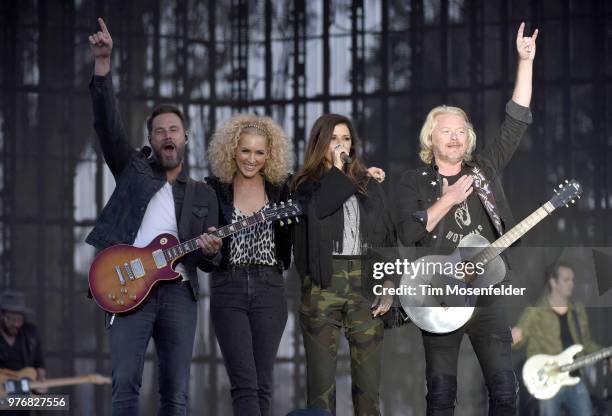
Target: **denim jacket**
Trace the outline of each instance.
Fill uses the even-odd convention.
[[[166,183],[166,172],[158,162],[151,148],[146,146],[139,151],[130,146],[118,110],[113,91],[112,78],[110,74],[104,76],[94,76],[90,84],[90,90],[94,113],[94,126],[97,133],[105,160],[116,180],[116,188],[102,211],[86,241],[99,250],[118,244],[133,244],[150,200]],[[179,235],[185,239],[191,239],[203,233],[211,226],[217,226],[218,216],[218,207],[215,192],[203,182],[195,182],[195,191],[188,230],[179,229]],[[196,266],[205,271],[211,271],[214,265],[198,250],[186,256],[182,261],[185,266],[195,299],[197,299],[198,285]],[[188,175],[183,168],[172,186],[177,223],[180,228],[180,219]]]

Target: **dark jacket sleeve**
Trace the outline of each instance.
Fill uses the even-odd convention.
[[[218,227],[219,223],[219,207],[216,194],[210,186],[202,184],[208,192],[208,213],[203,228],[202,233],[206,232],[209,227]],[[197,267],[205,272],[210,272],[221,263],[222,257],[222,249],[216,255],[211,258],[205,257],[201,250],[197,250],[200,257]]]
[[[496,139],[487,143],[483,150],[478,157],[479,165],[490,174],[492,179],[502,172],[514,154],[528,126],[532,121],[532,117],[530,108],[521,106],[510,99],[506,106],[506,114]]]
[[[117,177],[128,163],[130,157],[136,150],[129,144],[126,133],[121,120],[113,90],[112,77],[110,73],[105,76],[93,76],[89,86],[92,101],[94,116],[94,127],[100,142],[103,154],[106,162],[113,175]]]
[[[398,187],[399,203],[394,211],[394,220],[396,227],[399,240],[406,246],[411,246],[427,235],[428,231],[426,230],[427,218],[426,206],[419,206],[419,195],[417,187],[417,174],[414,170],[403,173]]]
[[[336,167],[332,167],[321,179],[320,184],[320,192],[315,202],[315,214],[317,218],[321,219],[330,215],[340,208],[348,198],[356,192],[357,188],[349,178]]]

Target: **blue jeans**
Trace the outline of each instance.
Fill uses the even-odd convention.
[[[145,354],[150,338],[153,338],[158,356],[159,391],[160,399],[158,415],[186,415],[189,375],[197,316],[197,306],[188,282],[169,282],[160,284],[150,292],[148,300],[135,312],[124,315],[117,315],[110,329],[110,341],[112,364],[112,416],[134,416],[139,414],[138,402],[139,390],[141,386]]]
[[[234,415],[239,416],[270,416],[274,362],[287,319],[287,306],[284,294],[284,282],[283,277],[276,267],[264,266],[249,266],[242,268],[235,268],[231,271],[214,272],[211,277],[211,317],[230,381]]]
[[[592,416],[592,406],[590,396],[586,386],[581,380],[576,386],[563,386],[560,390],[553,398],[546,400],[539,401],[539,411],[540,416],[557,416],[561,414],[561,406],[565,407],[567,416]]]

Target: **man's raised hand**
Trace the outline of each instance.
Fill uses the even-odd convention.
[[[517,34],[516,43],[518,55],[521,60],[528,60],[533,61],[535,57],[536,49],[536,41],[538,34],[538,28],[533,32],[532,36],[523,36],[524,32],[525,24],[526,23],[522,22],[519,27]]]
[[[98,18],[98,22],[101,30],[89,36],[89,40],[91,49],[95,59],[110,59],[113,43],[111,36],[105,23],[102,18]]]

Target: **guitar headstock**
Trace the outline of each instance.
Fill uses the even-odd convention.
[[[574,203],[576,199],[579,199],[582,192],[582,188],[579,182],[574,179],[570,180],[565,180],[564,183],[559,184],[557,188],[554,189],[555,195],[551,198],[549,202],[553,205],[555,209],[563,205],[567,206]]]
[[[279,220],[281,225],[285,225],[284,224],[283,220],[286,220],[289,225],[291,222],[291,218],[295,218],[296,222],[299,222],[298,216],[302,214],[302,209],[299,203],[290,199],[288,201],[284,202],[277,203],[263,210],[262,212],[266,220],[273,220],[271,221]]]

